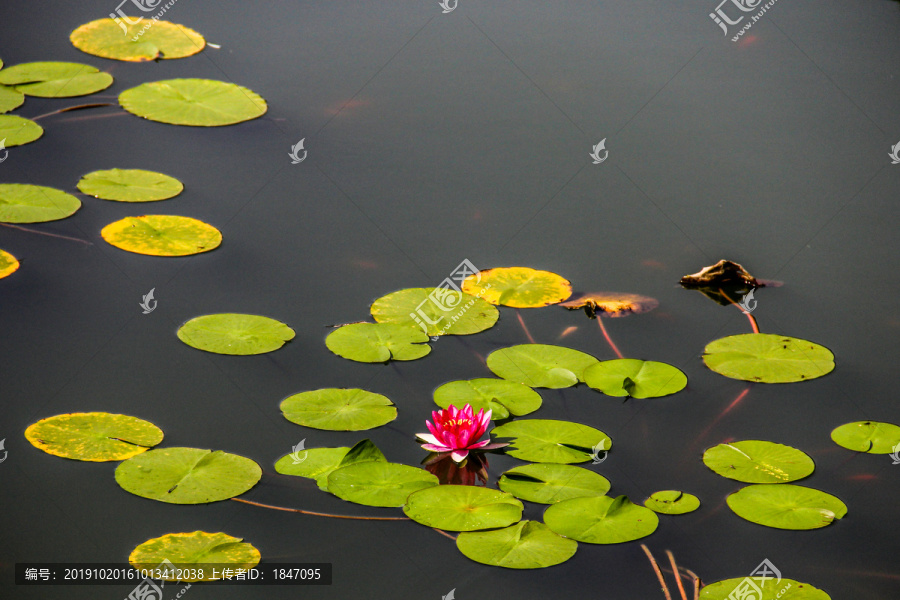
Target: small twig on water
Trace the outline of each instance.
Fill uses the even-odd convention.
[[[16,229],[23,231],[51,237],[73,241],[89,245],[93,245],[91,242],[77,238],[36,230],[6,223],[0,223],[0,225]]]
[[[672,600],[672,598],[661,571],[658,564],[646,545],[641,544],[641,547],[648,557],[657,576],[662,590],[665,595],[666,600]]]
[[[320,516],[333,518],[357,520],[382,521],[407,521],[411,519],[405,517],[369,517],[361,516],[341,515],[308,511],[299,509],[275,506],[247,500],[239,498],[231,498],[231,500],[260,507],[269,508],[275,510],[298,513],[315,516]]]
[[[113,106],[113,103],[91,103],[87,104],[72,106],[63,108],[36,117],[32,117],[31,120],[34,121],[50,116],[66,112],[106,106]]]

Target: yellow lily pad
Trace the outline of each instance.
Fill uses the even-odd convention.
[[[125,460],[142,453],[163,441],[163,432],[150,422],[132,416],[99,412],[63,414],[41,420],[29,426],[25,432],[25,436],[31,444],[49,454],[71,459],[97,462]]]
[[[569,281],[554,273],[523,267],[501,267],[481,271],[468,277],[463,283],[462,289],[465,293],[482,298],[491,304],[522,308],[542,307],[565,301],[573,292]]]
[[[255,547],[239,538],[221,532],[213,533],[195,531],[182,533],[172,533],[148,540],[137,546],[129,556],[129,563],[136,569],[149,571],[150,578],[171,581],[196,582],[222,579],[223,568],[238,569],[251,569],[260,563],[261,554]]]
[[[110,244],[125,251],[154,256],[183,256],[196,254],[213,250],[221,244],[222,238],[221,232],[213,226],[192,218],[172,215],[144,215],[136,217],[128,217],[110,224],[102,229],[101,236]]]
[[[166,21],[156,21],[146,18],[131,24],[123,20],[116,21],[110,18],[103,18],[80,26],[71,33],[70,39],[74,46],[85,53],[110,59],[133,62],[142,62],[160,59],[178,59],[196,54],[204,49],[206,42],[202,35],[185,26]]]
[[[18,269],[20,265],[19,261],[11,254],[3,250],[0,250],[0,278],[7,277]]]

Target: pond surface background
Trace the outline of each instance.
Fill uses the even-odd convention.
[[[247,499],[323,512],[397,516],[399,511],[355,506],[317,490],[313,481],[277,475],[272,464],[305,437],[307,447],[349,445],[370,436],[392,461],[417,465],[425,455],[413,439],[434,407],[431,390],[449,380],[492,376],[476,355],[527,341],[512,309],[502,308],[498,326],[478,336],[440,339],[425,359],[383,366],[347,362],[325,349],[326,325],[366,319],[371,301],[396,289],[438,285],[465,258],[479,267],[527,266],[561,273],[580,291],[612,290],[645,294],[661,301],[655,312],[604,322],[624,355],[673,363],[688,374],[689,388],[667,399],[621,401],[588,389],[540,390],[545,406],[532,416],[592,424],[613,437],[614,448],[597,470],[638,504],[656,490],[681,489],[700,496],[702,507],[688,516],[661,516],[658,532],[643,540],[661,560],[666,548],[707,582],[747,575],[766,557],[786,576],[824,589],[835,599],[897,597],[897,504],[900,470],[887,455],[854,454],[833,444],[829,431],[845,422],[869,419],[900,423],[896,394],[900,299],[900,169],[886,155],[900,139],[899,3],[890,1],[781,0],[735,44],[708,18],[716,2],[557,2],[460,0],[455,11],[443,15],[437,2],[263,2],[180,0],[165,15],[222,46],[185,59],[137,65],[81,54],[67,40],[74,27],[115,11],[115,1],[41,2],[3,0],[0,56],[7,65],[39,60],[84,61],[116,77],[104,100],[143,82],[187,76],[233,81],[262,95],[270,107],[265,118],[224,128],[177,127],[150,122],[111,107],[41,118],[44,138],[11,151],[0,167],[0,182],[46,185],[72,192],[83,173],[113,167],[158,170],[182,180],[187,189],[173,200],[140,205],[86,198],[74,217],[29,228],[88,241],[92,245],[0,227],[0,246],[22,260],[20,271],[0,281],[1,437],[10,455],[0,466],[0,582],[3,598],[123,599],[133,586],[23,588],[11,585],[15,561],[121,563],[138,543],[173,531],[223,531],[256,545],[266,562],[332,562],[332,587],[191,587],[185,598],[439,598],[455,588],[456,598],[663,598],[639,542],[608,546],[581,545],[572,560],[555,568],[520,572],[474,564],[435,531],[412,523],[353,522],[277,512],[229,501],[199,506],[168,505],[127,494],[114,482],[115,463],[84,463],[52,457],[28,445],[22,431],[35,420],[64,412],[107,411],[139,416],[164,429],[164,445],[220,449],[255,459],[266,473]],[[822,343],[836,354],[836,371],[821,380],[789,385],[756,385],[727,415],[719,416],[748,385],[708,371],[699,359],[706,342],[750,330],[744,315],[677,286],[678,278],[722,258],[739,261],[757,276],[786,283],[756,292],[760,329]],[[835,494],[848,505],[847,517],[822,530],[795,533],[757,526],[735,516],[724,499],[743,485],[714,475],[699,461],[704,448],[734,439],[763,439],[792,445],[813,456],[817,472],[800,483]],[[360,387],[387,395],[400,408],[397,421],[371,432],[337,433],[301,428],[283,419],[277,405],[289,394],[322,387]],[[98,235],[103,226],[128,215],[189,215],[221,228],[225,241],[216,251],[180,260],[142,256],[111,248]],[[290,324],[298,336],[278,352],[254,357],[217,356],[188,348],[175,337],[177,326],[194,316],[218,312],[260,313]],[[551,307],[521,311],[537,342],[558,343],[607,359],[614,357],[595,324],[579,313]],[[90,99],[29,99],[14,114],[32,117]],[[495,456],[490,461],[492,481],[520,460]],[[610,157],[596,166],[587,154],[604,137]],[[293,166],[287,153],[303,137],[308,158]],[[159,307],[145,316],[137,304],[152,287]],[[540,519],[543,507],[529,504],[525,518]]]

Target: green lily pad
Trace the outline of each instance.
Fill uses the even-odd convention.
[[[106,226],[101,230],[101,236],[110,244],[122,250],[135,253],[154,256],[184,256],[197,254],[213,250],[221,244],[222,234],[218,229],[199,220],[188,217],[169,215],[144,215],[135,217],[127,217]]]
[[[479,563],[515,569],[532,569],[548,567],[565,562],[574,555],[577,549],[577,542],[560,536],[553,532],[543,523],[526,520],[502,529],[483,532],[463,532],[457,538],[457,547],[467,557]]]
[[[547,504],[551,504],[577,497],[596,496],[603,496],[610,490],[610,483],[605,477],[587,469],[563,464],[530,464],[508,470],[501,477],[498,483],[500,489],[526,501]]]
[[[530,419],[511,422],[493,429],[492,438],[513,438],[512,446],[505,453],[525,461],[548,463],[578,463],[592,460],[595,448],[602,444],[603,450],[610,450],[612,442],[610,438],[603,432],[588,426],[566,421]]]
[[[727,497],[728,506],[739,516],[754,523],[780,529],[801,530],[821,528],[846,515],[847,507],[841,500],[830,494],[814,489],[792,484],[758,484],[747,486]]]
[[[377,299],[371,306],[371,313],[377,323],[392,323],[416,326],[424,329],[429,336],[448,335],[467,335],[477,333],[490,328],[497,322],[499,315],[497,308],[480,298],[446,288],[410,288],[397,291]]]
[[[706,346],[703,357],[704,362],[711,370],[730,378],[763,383],[786,383],[810,380],[826,375],[835,368],[833,353],[823,346],[801,339],[771,334],[758,334],[754,333],[729,336],[715,340]]]
[[[197,316],[183,324],[177,331],[178,338],[187,345],[202,350],[219,354],[238,355],[252,355],[266,353],[279,349],[288,341],[294,338],[295,332],[288,326],[274,319],[258,315],[226,313]]]
[[[60,62],[31,62],[17,65],[3,69],[0,73],[0,84],[14,86],[16,90],[30,96],[50,98],[59,98],[89,95],[109,87],[114,80],[110,74],[103,72],[92,66],[80,63]]]
[[[12,87],[0,85],[0,113],[5,113],[18,107],[24,103],[25,95],[21,92]]]
[[[43,128],[32,120],[15,115],[4,115],[0,114],[0,140],[5,140],[3,145],[7,148],[27,144],[36,140],[43,135]]]
[[[71,459],[87,461],[121,461],[142,453],[163,441],[163,431],[149,422],[132,416],[99,412],[63,414],[41,420],[29,426],[25,431],[25,436],[32,445],[52,455]]]
[[[149,120],[178,125],[201,126],[221,126],[234,124],[260,117],[268,111],[266,101],[251,90],[233,83],[203,79],[172,79],[163,81],[145,83],[120,93],[119,100],[121,106],[127,111]]]
[[[544,514],[544,521],[551,530],[559,534],[578,541],[596,544],[611,544],[627,542],[645,537],[654,532],[658,525],[658,517],[653,511],[633,503],[625,496],[620,496],[614,499],[608,496],[600,497],[578,497],[554,504],[547,508]]]
[[[404,513],[413,520],[427,526],[452,531],[470,531],[508,526],[520,521],[524,505],[510,494],[489,488],[461,485],[441,485],[421,490],[410,495],[403,509]]]
[[[34,223],[52,221],[65,218],[76,212],[81,207],[81,202],[74,196],[53,188],[28,184],[0,184],[0,222],[13,223]],[[0,116],[0,121],[5,117]]]
[[[393,403],[385,396],[360,389],[326,388],[292,395],[281,402],[280,407],[286,419],[297,424],[318,429],[337,431],[356,431],[370,429],[381,426],[397,418],[397,410]]]
[[[347,501],[369,506],[392,507],[399,507],[405,504],[409,495],[416,491],[438,485],[438,477],[420,468],[383,461],[366,461],[339,468],[328,475],[326,490]]]
[[[813,461],[807,454],[793,447],[766,441],[746,440],[715,446],[706,450],[703,456],[703,462],[712,470],[723,477],[747,483],[783,483],[802,479],[813,473],[815,466]]]
[[[848,423],[840,426],[831,432],[831,438],[838,445],[854,451],[876,454],[890,454],[900,452],[900,427],[891,423],[870,421]]]
[[[587,385],[602,392],[607,395],[619,397],[628,396],[635,398],[653,398],[673,394],[683,389],[687,383],[687,378],[682,371],[673,366],[661,362],[632,359],[617,359],[595,363],[584,371],[584,380]]]
[[[251,544],[242,542],[242,538],[234,537],[221,532],[213,533],[195,531],[183,533],[173,533],[150,539],[137,546],[129,557],[129,563],[136,569],[150,571],[151,578],[172,581],[194,582],[221,579],[222,567],[249,569],[255,567],[260,561],[260,552]],[[202,568],[203,576],[191,578],[190,575],[198,574]],[[219,576],[213,577],[214,567]],[[179,580],[176,575],[183,575]]]
[[[476,414],[483,409],[492,411],[492,420],[507,419],[510,415],[519,416],[526,415],[540,408],[542,401],[541,396],[531,388],[523,384],[502,379],[480,378],[470,380],[452,381],[438,387],[434,392],[434,400],[437,405],[445,409],[452,405],[460,407],[470,404]]]
[[[421,329],[407,325],[382,323],[356,323],[341,326],[326,337],[325,343],[330,351],[346,359],[367,363],[386,362],[390,360],[414,360],[429,354],[432,348],[424,343],[431,339]]]
[[[700,500],[696,496],[677,490],[666,490],[653,493],[644,503],[645,506],[657,513],[675,515],[690,513],[698,509],[700,505]]]
[[[774,579],[768,578],[763,586],[759,586],[755,578],[742,577],[723,580],[704,586],[700,592],[699,600],[735,600],[739,598],[746,598],[750,600],[831,600],[831,596],[824,592],[808,584],[785,578],[776,584]],[[750,595],[745,595],[745,591],[749,591]]]
[[[483,298],[489,303],[521,308],[543,307],[566,300],[573,292],[569,281],[552,272],[537,270],[526,267],[502,267],[483,270],[464,279],[462,288],[464,292]]]
[[[490,370],[501,378],[524,384],[530,387],[543,387],[556,389],[569,387],[583,381],[585,370],[598,362],[596,358],[583,352],[559,346],[539,344],[522,344],[494,351],[487,358],[487,365]]]
[[[151,450],[122,462],[117,468],[115,474],[116,482],[127,491],[138,496],[175,504],[196,504],[220,501],[242,494],[252,488],[261,479],[262,471],[254,461],[237,455],[223,452],[192,448],[175,447]]]
[[[110,59],[134,62],[141,62],[160,59],[176,59],[198,54],[205,46],[206,42],[202,35],[187,27],[166,21],[143,19],[132,24],[122,20],[116,21],[110,18],[103,18],[80,26],[71,33],[70,39],[74,46],[85,53]]]
[[[91,172],[83,176],[77,185],[78,189],[85,194],[101,199],[128,202],[142,202],[164,200],[180,194],[184,187],[182,183],[176,179],[164,174],[150,171],[135,169],[112,169]]]
[[[339,468],[360,462],[373,461],[386,461],[385,456],[370,439],[364,439],[351,448],[344,447],[334,448],[313,448],[306,451],[305,458],[299,463],[295,462],[291,454],[286,455],[276,462],[275,467],[278,473],[315,479],[318,487],[327,492],[327,478],[329,474]]]
[[[20,265],[19,261],[11,254],[3,250],[0,250],[0,279],[8,276],[17,270]]]

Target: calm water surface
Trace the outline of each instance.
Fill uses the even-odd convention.
[[[416,524],[342,521],[272,511],[227,501],[198,507],[166,505],[128,494],[115,485],[113,464],[56,459],[31,447],[21,434],[30,422],[59,413],[99,410],[139,415],[165,430],[165,445],[221,449],[252,458],[265,468],[262,481],[244,497],[261,502],[341,514],[400,515],[399,511],[355,506],[318,491],[311,480],[278,476],[272,463],[305,437],[307,447],[349,445],[369,435],[393,461],[417,465],[424,455],[412,437],[434,407],[430,392],[445,381],[491,376],[477,355],[527,340],[512,310],[503,308],[499,325],[478,337],[441,339],[426,359],[383,366],[348,362],[326,351],[326,325],[366,319],[371,301],[398,288],[438,285],[464,257],[481,268],[520,265],[560,272],[580,291],[617,290],[653,296],[661,306],[645,315],[605,322],[625,355],[673,363],[689,375],[689,388],[670,398],[621,402],[585,388],[541,391],[545,404],[535,416],[587,422],[612,436],[615,448],[597,470],[637,503],[659,489],[683,489],[702,498],[700,511],[662,519],[658,531],[644,541],[661,558],[666,548],[707,582],[746,575],[766,557],[788,578],[811,583],[841,600],[898,598],[897,535],[900,469],[885,455],[857,455],[832,444],[828,433],[839,424],[866,419],[900,422],[896,394],[900,169],[886,155],[900,139],[899,4],[884,0],[779,1],[735,44],[708,18],[716,2],[525,2],[463,0],[447,15],[436,2],[258,2],[180,0],[166,15],[222,46],[183,60],[131,65],[81,54],[67,40],[74,27],[113,12],[116,1],[38,2],[3,0],[0,56],[7,65],[39,60],[81,61],[106,69],[116,78],[105,99],[143,82],[186,76],[235,81],[267,98],[266,117],[232,127],[205,129],[154,124],[111,107],[45,117],[41,141],[12,150],[0,169],[0,182],[46,185],[73,192],[81,174],[104,168],[141,168],[165,172],[185,182],[184,194],[160,204],[138,206],[86,198],[73,218],[31,227],[85,243],[0,227],[0,246],[22,260],[20,271],[0,282],[1,437],[10,455],[0,466],[0,594],[3,598],[120,599],[132,586],[23,588],[11,584],[14,562],[121,562],[139,542],[173,531],[224,531],[254,544],[267,562],[333,562],[334,585],[310,588],[193,586],[186,598],[439,598],[455,588],[455,598],[663,598],[638,542],[609,546],[582,545],[572,560],[551,569],[521,572],[473,564],[436,532]],[[790,386],[755,385],[737,406],[722,414],[747,385],[709,372],[699,359],[706,342],[750,330],[743,315],[676,286],[679,277],[722,258],[740,261],[756,275],[786,283],[757,293],[760,329],[813,340],[834,350],[838,368],[826,378]],[[713,474],[699,461],[704,448],[731,439],[765,439],[796,446],[814,457],[817,472],[803,483],[839,496],[850,507],[848,517],[820,531],[794,532],[760,527],[734,516],[724,499],[741,485]],[[368,433],[336,433],[301,428],[281,418],[278,402],[298,391],[337,386],[367,388],[388,396],[400,407],[397,421]],[[104,243],[98,231],[113,220],[145,212],[194,216],[222,229],[225,242],[214,252],[181,260],[127,254]],[[199,353],[177,341],[174,330],[188,318],[214,312],[262,313],[290,324],[298,336],[280,351],[252,358]],[[521,312],[537,342],[563,344],[606,359],[614,357],[593,321],[553,307]],[[82,101],[29,98],[15,114],[37,116]],[[497,456],[490,461],[491,480],[521,461]],[[286,154],[303,137],[309,158],[294,166]],[[604,137],[609,158],[595,166],[587,154]],[[145,316],[137,304],[154,287],[159,308]],[[525,518],[541,519],[542,506],[528,505]]]

